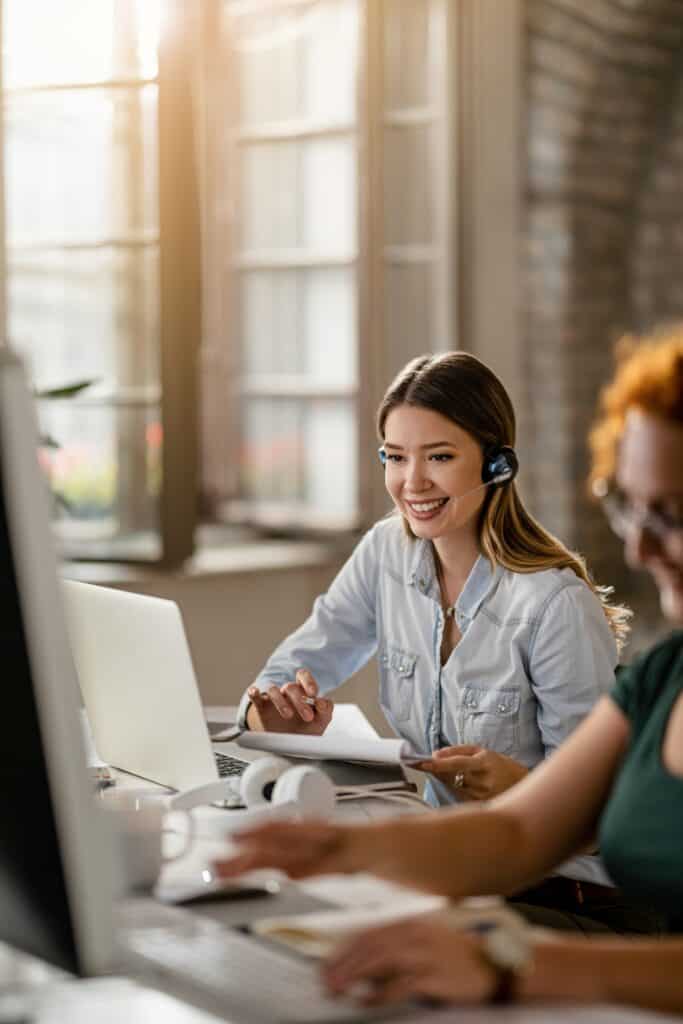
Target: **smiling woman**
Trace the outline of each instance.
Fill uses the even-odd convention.
[[[627,895],[575,882],[585,899],[581,912],[572,911],[581,931],[601,934],[561,937],[540,929],[521,938],[519,928],[494,926],[476,935],[446,916],[423,917],[357,933],[341,944],[325,967],[323,979],[334,994],[362,991],[365,1001],[377,1006],[420,996],[443,1002],[534,1000],[627,1004],[683,1013],[683,625],[683,330],[678,328],[629,347],[603,396],[599,420],[592,436],[593,478],[604,497],[610,494],[609,480],[621,493],[609,515],[626,546],[627,558],[652,573],[659,589],[663,611],[676,631],[619,672],[615,686],[555,755],[517,787],[476,812],[466,808],[418,819],[408,818],[362,826],[272,823],[241,834],[237,856],[218,867],[228,877],[259,868],[279,868],[296,878],[325,873],[365,871],[457,900],[469,896],[515,893],[530,880],[554,869],[597,835],[608,870]],[[608,931],[647,930],[644,912],[635,913],[635,905],[655,907],[664,938],[617,938]],[[524,914],[536,921],[541,908],[530,905],[528,889]],[[571,908],[569,892],[564,893],[565,916]],[[562,879],[551,878],[559,897]]]
[[[519,781],[560,744],[611,686],[628,612],[608,604],[605,592],[592,585],[583,562],[529,516],[516,491],[515,415],[502,383],[485,365],[467,353],[456,352],[413,359],[390,386],[377,414],[381,461],[395,514],[380,521],[366,534],[325,595],[317,598],[310,618],[278,647],[242,701],[239,721],[249,729],[322,733],[334,710],[327,695],[376,655],[379,663],[379,697],[384,714],[395,732],[418,749],[433,753],[420,767],[430,775],[424,795],[433,806],[490,799]],[[544,905],[571,894],[581,913],[574,880],[592,881],[603,896],[607,880],[596,857],[584,856],[563,867],[564,879],[533,897]]]

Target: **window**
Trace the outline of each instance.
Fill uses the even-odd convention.
[[[365,453],[374,445],[373,409],[390,375],[412,355],[449,346],[451,334],[451,193],[449,51],[449,4],[444,0],[225,0],[207,35],[214,47],[205,94],[224,97],[211,118],[217,182],[206,220],[212,223],[206,262],[209,305],[218,310],[222,294],[227,308],[205,322],[203,383],[207,411],[214,413],[205,436],[204,488],[216,515],[280,526],[354,527],[375,515]]]
[[[60,446],[41,454],[60,502],[56,528],[69,555],[180,562],[191,552],[198,517],[284,528],[351,528],[368,522],[383,510],[382,482],[367,454],[374,446],[373,410],[390,376],[413,354],[450,347],[452,335],[452,125],[453,5],[445,0],[136,0],[3,0],[8,337],[26,356],[38,389],[91,378],[95,383],[73,399],[40,402],[41,426]],[[201,200],[201,276],[198,236]]]

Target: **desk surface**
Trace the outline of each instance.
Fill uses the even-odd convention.
[[[115,1024],[211,1024],[219,1019],[169,996],[125,978],[66,980],[51,969],[0,944],[0,1022],[30,1018],[32,1024]],[[338,906],[361,907],[401,898],[407,891],[364,875],[351,877],[332,877],[283,887],[281,893],[264,901],[214,904],[209,912],[226,924],[234,924],[260,916],[299,912],[324,902]],[[673,1024],[681,1018],[615,1007],[523,1006],[506,1008],[454,1008],[401,1019],[408,1024],[548,1024]],[[189,854],[165,866],[163,877],[166,882],[183,882],[199,876],[206,865],[229,849],[230,822],[236,823],[238,813],[207,807],[196,810],[196,840]],[[356,705],[338,705],[336,728],[373,735],[374,731]],[[345,819],[358,820],[378,813],[382,800],[357,800],[343,806],[342,813]],[[164,788],[118,772],[120,788],[134,789],[149,796],[163,796]],[[172,853],[185,820],[183,816],[169,815],[166,851]],[[206,708],[209,719],[230,722],[234,708]],[[27,993],[17,1003],[15,993],[17,984],[25,983]],[[113,795],[104,790],[103,799]]]
[[[35,989],[28,1004],[23,1003],[23,1011],[33,1024],[166,1024],[218,1024],[219,1018],[190,1006],[162,992],[141,986],[124,978],[104,978],[76,981],[55,981],[43,984]],[[401,1024],[679,1024],[681,1018],[616,1007],[567,1006],[550,1005],[491,1008],[452,1008],[442,1011],[433,1011],[401,1020]],[[14,1017],[4,1013],[11,1008],[0,985],[0,1021],[20,1020],[18,1003]]]

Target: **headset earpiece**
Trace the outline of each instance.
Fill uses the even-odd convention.
[[[383,446],[378,449],[378,456],[381,464],[383,468],[386,468],[387,460],[387,455],[386,451]]]
[[[516,453],[511,446],[495,446],[488,449],[485,453],[482,468],[482,482],[486,484],[500,485],[509,483],[516,477],[519,465]]]

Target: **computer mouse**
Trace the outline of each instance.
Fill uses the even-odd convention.
[[[274,880],[256,884],[236,881],[212,876],[210,880],[171,886],[158,887],[155,896],[163,902],[175,905],[190,905],[208,902],[228,900],[259,899],[269,897],[279,892],[280,885]]]

